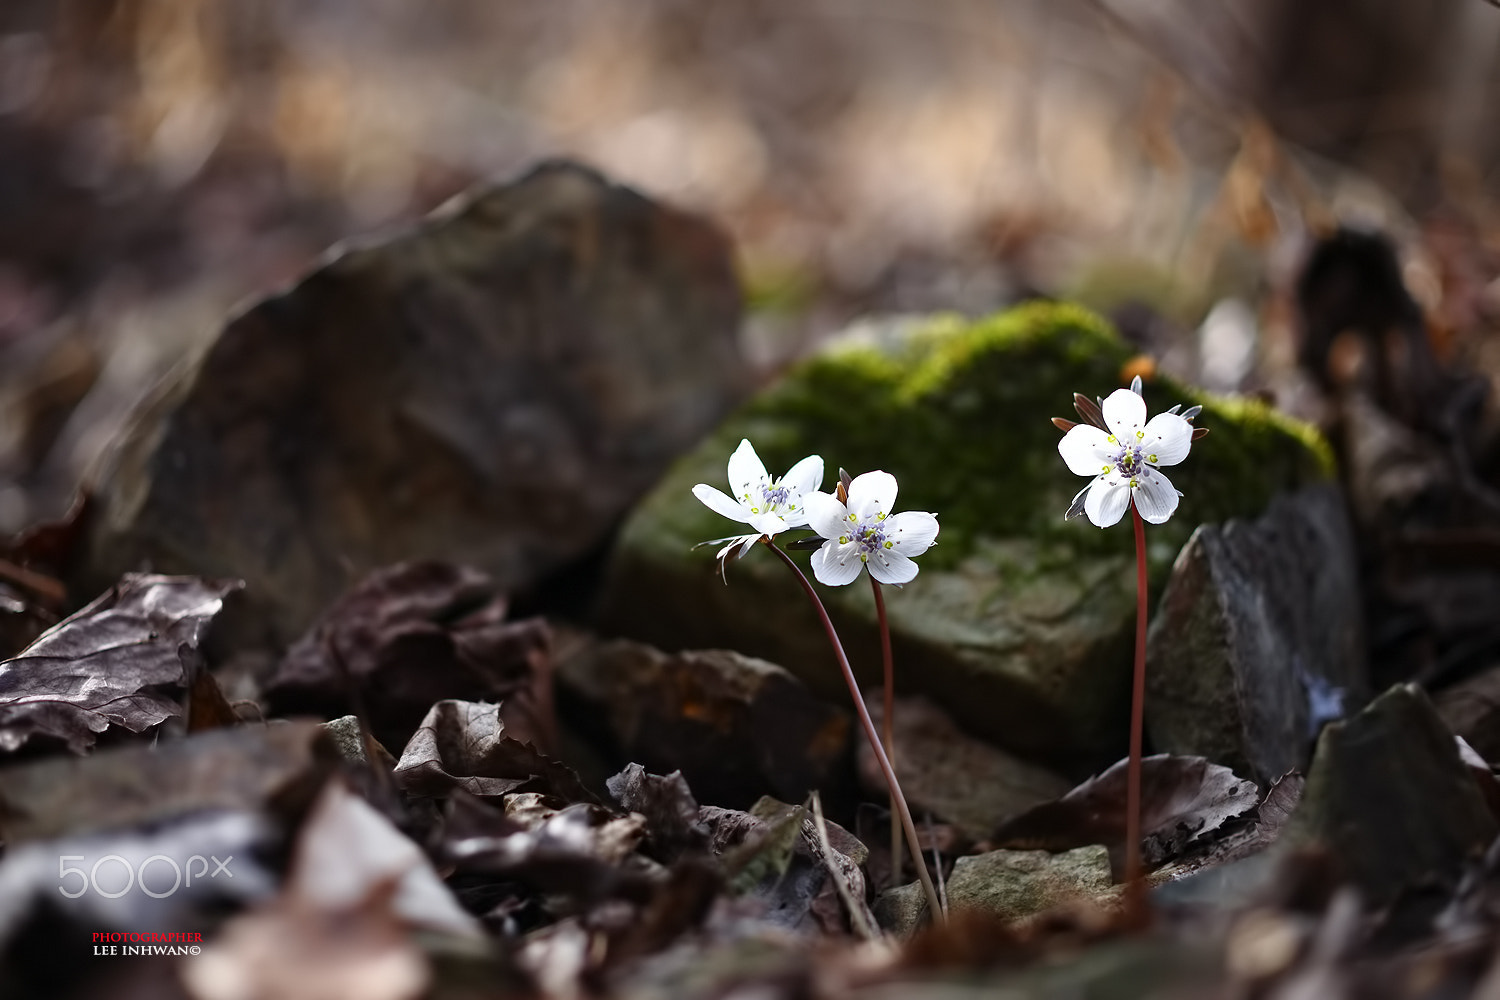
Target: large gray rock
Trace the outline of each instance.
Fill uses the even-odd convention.
[[[293,639],[351,581],[376,566],[427,556],[485,569],[504,590],[528,585],[600,545],[630,503],[747,392],[750,377],[736,347],[740,299],[727,240],[706,221],[659,205],[582,167],[558,162],[451,204],[418,227],[389,240],[344,247],[292,289],[257,303],[226,325],[201,361],[139,409],[93,485],[100,503],[81,583],[84,593],[143,563],[163,571],[244,578],[273,644]]]
[[[1322,484],[1276,498],[1262,518],[1200,526],[1179,554],[1152,624],[1149,640],[1146,713],[1153,745],[1169,753],[1207,757],[1265,785],[1290,770],[1303,768],[1319,726],[1362,704],[1367,695],[1359,587],[1351,530],[1341,494],[1332,484]]]
[[[611,564],[599,621],[603,628],[666,648],[732,648],[782,664],[831,700],[848,698],[821,625],[784,565],[767,552],[753,551],[730,567],[725,587],[711,552],[693,545],[734,532],[736,526],[700,503],[690,491],[696,482],[725,486],[727,457],[747,437],[775,475],[812,452],[824,457],[831,489],[835,470],[886,470],[901,482],[896,510],[933,510],[942,524],[936,545],[919,558],[920,576],[887,597],[899,690],[927,695],[967,731],[1031,758],[1092,770],[1117,758],[1125,737],[1135,602],[1133,542],[1128,524],[1105,530],[1062,516],[1085,480],[1071,474],[1057,454],[1058,431],[1046,419],[1068,410],[1074,390],[1103,395],[1122,385],[1121,369],[1134,352],[1099,319],[1074,305],[1035,303],[971,323],[939,318],[892,345],[841,343],[809,360],[740,411],[671,471],[627,520]],[[1185,497],[1175,517],[1148,532],[1152,580],[1164,584],[1172,559],[1198,522],[1259,515],[1274,494],[1323,478],[1332,460],[1316,432],[1252,402],[1207,399],[1199,423],[1213,430],[1170,475]],[[880,683],[879,639],[870,586],[862,579],[847,587],[819,588],[863,684]],[[1151,411],[1197,401],[1191,391],[1161,378],[1144,387]]]

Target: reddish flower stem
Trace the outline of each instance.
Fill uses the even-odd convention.
[[[1148,586],[1144,520],[1132,500],[1137,569],[1137,607],[1136,634],[1127,776],[1127,797],[1125,870],[1127,907],[1130,915],[1138,919],[1144,916],[1145,905],[1140,848],[1141,840],[1141,770],[1146,661],[1146,639],[1148,619]]]
[[[941,906],[937,893],[920,852],[915,827],[895,774],[884,751],[839,638],[824,605],[808,580],[790,556],[767,537],[762,540],[793,572],[804,592],[812,603],[833,649],[844,679],[852,697],[861,726],[880,767],[898,811],[918,875],[935,922],[946,923],[947,917]]]
[[[872,575],[870,581],[874,597],[881,640],[883,671],[883,703],[882,736],[885,752],[893,767],[895,759],[894,736],[894,676],[892,648],[882,586]],[[891,883],[892,887],[902,884],[903,870],[902,858],[903,840],[901,824],[895,822],[896,812],[895,799],[892,795],[891,810],[893,820],[891,827]]]

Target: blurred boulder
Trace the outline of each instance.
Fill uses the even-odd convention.
[[[599,546],[633,499],[744,395],[750,380],[735,341],[741,301],[726,239],[704,220],[663,206],[575,164],[553,161],[510,183],[475,192],[393,239],[346,246],[292,289],[252,305],[225,327],[199,363],[142,403],[94,482],[102,505],[89,543],[85,592],[142,563],[164,572],[230,574],[245,579],[267,641],[284,645],[355,578],[373,567],[418,557],[459,561],[487,571],[505,592],[527,587]]]
[[[679,769],[697,797],[716,806],[747,807],[765,793],[799,802],[814,788],[836,803],[853,797],[848,752],[852,728],[848,714],[814,697],[800,680],[777,665],[728,650],[698,650],[669,654],[639,643],[622,640],[603,642],[584,640],[558,656],[557,672],[564,708],[574,726],[613,746],[622,756],[660,774]]]
[[[953,825],[970,842],[988,837],[999,824],[1033,807],[1063,796],[1071,785],[1066,779],[962,732],[947,714],[923,698],[903,698],[896,700],[893,765],[914,815],[930,812]],[[861,783],[877,800],[888,794],[883,775],[866,739],[856,743]],[[877,695],[869,698],[869,709],[877,727],[883,725],[883,708]]]
[[[782,664],[831,699],[847,699],[823,630],[786,568],[757,550],[729,566],[727,587],[709,550],[692,547],[736,528],[691,495],[694,483],[725,484],[727,459],[741,438],[750,438],[774,475],[810,453],[821,454],[829,471],[885,469],[901,481],[895,509],[936,511],[942,527],[935,546],[919,559],[920,575],[887,598],[899,688],[928,696],[967,731],[1020,753],[1086,769],[1109,763],[1124,743],[1135,597],[1133,544],[1128,526],[1106,531],[1062,516],[1085,481],[1071,474],[1057,454],[1058,431],[1046,419],[1067,409],[1075,391],[1104,395],[1130,380],[1121,371],[1134,352],[1097,317],[1071,304],[1033,303],[976,322],[939,318],[884,346],[845,339],[811,359],[743,409],[668,474],[627,522],[613,556],[599,615],[601,627],[667,648],[732,648]],[[1197,522],[1258,515],[1275,494],[1327,476],[1327,448],[1315,431],[1252,402],[1207,400],[1164,378],[1144,386],[1152,413],[1176,403],[1205,403],[1197,423],[1214,431],[1170,477],[1186,497],[1173,519],[1149,532],[1153,584],[1163,584],[1173,559]],[[871,588],[863,581],[821,591],[863,684],[879,683],[879,640]]]
[[[1303,769],[1320,726],[1363,703],[1367,696],[1359,585],[1353,537],[1341,492],[1329,483],[1275,498],[1262,518],[1200,526],[1179,555],[1152,624],[1149,638],[1146,713],[1153,746],[1167,753],[1204,756],[1267,785],[1288,771]]]

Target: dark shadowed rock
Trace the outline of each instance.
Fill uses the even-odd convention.
[[[848,750],[851,727],[847,714],[815,698],[802,682],[777,665],[726,650],[706,650],[667,654],[642,644],[621,640],[602,642],[584,641],[558,656],[557,675],[577,724],[586,724],[628,758],[659,774],[679,769],[697,798],[715,805],[747,806],[765,792],[798,802],[812,789],[820,789],[826,799],[842,799],[849,792]]]
[[[1362,703],[1367,694],[1358,581],[1351,532],[1341,496],[1332,485],[1317,485],[1275,499],[1261,519],[1200,526],[1180,553],[1152,625],[1149,649],[1147,721],[1154,746],[1170,753],[1208,757],[1266,785],[1289,770],[1301,769],[1320,726]]]
[[[923,698],[901,698],[896,701],[894,736],[895,751],[893,764],[910,807],[918,815],[928,811],[953,824],[968,839],[977,841],[989,836],[999,824],[1037,805],[1063,796],[1070,784],[1060,776],[962,732],[945,712]],[[867,741],[856,742],[861,783],[877,799],[887,795],[885,782]],[[877,694],[869,699],[869,708],[877,726],[882,725],[883,707]]]
[[[1291,818],[1281,840],[1291,846],[1313,843],[1325,848],[1373,904],[1388,902],[1404,888],[1456,882],[1468,858],[1478,856],[1495,837],[1496,826],[1453,738],[1422,691],[1412,684],[1392,688],[1355,716],[1323,729],[1300,806]]]
[[[740,299],[727,240],[704,220],[663,207],[580,166],[558,162],[458,201],[413,230],[381,242],[347,246],[289,291],[261,301],[227,324],[199,363],[141,406],[95,483],[101,503],[82,577],[107,584],[122,570],[149,563],[159,571],[233,575],[245,579],[272,643],[288,642],[357,576],[374,567],[421,556],[462,562],[489,572],[504,592],[527,586],[598,546],[631,502],[741,398],[750,383],[736,343]]]

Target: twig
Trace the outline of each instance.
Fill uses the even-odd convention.
[[[814,789],[809,797],[812,820],[823,855],[824,864],[833,880],[835,889],[848,912],[857,932],[867,940],[879,940],[882,936],[880,930],[872,921],[867,906],[863,905],[863,900],[856,902],[844,881],[845,873],[838,870],[834,862],[836,853],[829,838],[818,792]]]

